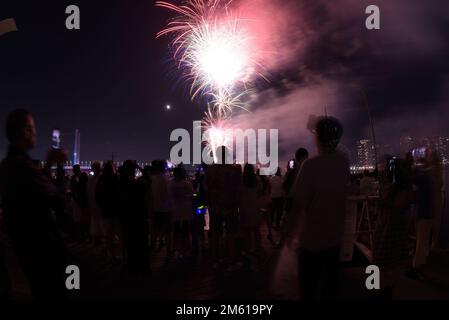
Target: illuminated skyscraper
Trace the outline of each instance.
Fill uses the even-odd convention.
[[[357,165],[360,166],[364,167],[373,166],[375,162],[374,148],[373,145],[370,140],[366,139],[362,139],[358,141],[357,142]]]
[[[449,137],[445,137],[439,136],[440,137],[435,137],[432,141],[432,143],[431,148],[437,152],[440,157],[442,163],[445,164],[449,164]]]

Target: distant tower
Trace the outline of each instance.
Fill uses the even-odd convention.
[[[75,129],[74,149],[73,158],[73,165],[79,164],[80,162],[80,133],[78,129]]]

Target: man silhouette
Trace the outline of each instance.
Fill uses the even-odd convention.
[[[35,166],[28,153],[35,146],[36,132],[33,116],[25,109],[18,109],[9,114],[6,124],[6,135],[10,143],[8,154],[0,166],[0,188],[6,228],[12,241],[13,247],[23,270],[28,278],[33,296],[38,299],[50,299],[61,298],[64,293],[64,282],[65,252],[64,245],[56,225],[52,209],[60,208],[64,198],[48,177],[42,170]],[[51,151],[47,160],[47,166],[65,158],[59,153]]]
[[[314,129],[315,139],[318,149],[318,155],[303,162],[292,190],[293,198],[293,212],[298,215],[299,237],[299,248],[298,273],[300,292],[302,299],[331,298],[335,297],[338,274],[338,260],[344,225],[346,197],[350,179],[349,163],[345,156],[338,152],[337,148],[343,132],[343,128],[337,119],[328,116],[319,118]]]
[[[233,268],[235,257],[235,239],[237,234],[238,224],[239,189],[241,181],[241,169],[240,165],[233,164],[229,151],[224,145],[217,148],[217,162],[207,167],[204,184],[209,209],[210,219],[210,226],[211,246],[213,258],[215,260],[214,267],[218,267],[221,260],[228,258],[230,263],[229,268]],[[223,223],[226,227],[226,245],[223,241]]]

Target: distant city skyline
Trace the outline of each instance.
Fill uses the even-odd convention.
[[[377,161],[380,162],[383,155],[390,155],[402,157],[407,153],[417,148],[426,148],[437,151],[441,158],[442,164],[449,164],[449,136],[417,137],[413,137],[409,135],[403,135],[397,140],[390,143],[385,143],[377,144]],[[376,161],[376,155],[374,146],[371,138],[362,138],[355,141],[353,146],[345,150],[350,158],[352,167],[363,168],[374,168]],[[73,149],[73,153],[69,153],[66,165],[71,166],[74,164],[80,164],[81,166],[88,167],[95,161],[99,161],[103,162],[113,160],[118,166],[129,158],[124,157],[123,159],[114,156],[112,151],[110,156],[103,159],[85,159],[81,158],[81,132],[77,129],[74,134],[73,148],[68,148],[68,151]],[[136,161],[141,166],[149,165],[153,159],[131,159]]]
[[[405,135],[400,137],[395,143],[383,144],[377,144],[377,156],[380,157],[384,155],[389,155],[401,157],[405,156],[405,154],[419,148],[424,148],[436,151],[439,155],[443,164],[449,164],[449,136],[439,135],[441,136],[423,137],[414,137],[409,135]],[[363,139],[356,140],[354,145],[355,155],[351,160],[354,165],[362,167],[367,166],[375,166],[375,149],[371,138],[361,138]]]

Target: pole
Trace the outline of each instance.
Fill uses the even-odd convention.
[[[374,124],[373,117],[372,117],[368,102],[368,98],[367,97],[366,92],[364,92],[364,97],[365,107],[369,118],[371,131],[372,140],[373,140],[374,153],[375,167],[376,172],[378,172],[378,153],[376,137],[374,128]]]

